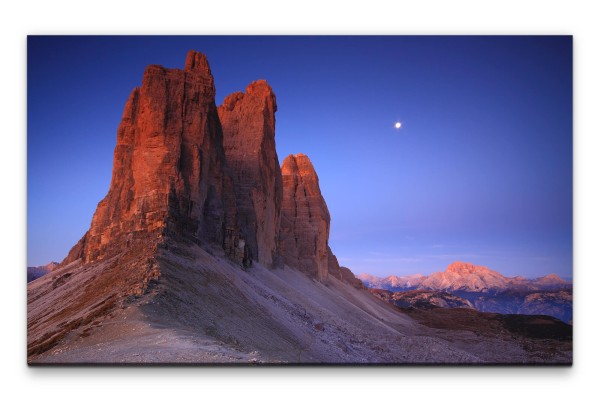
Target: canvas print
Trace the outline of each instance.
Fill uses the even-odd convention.
[[[272,365],[376,365],[570,365],[572,361],[573,292],[572,197],[572,36],[29,36],[27,42],[28,243],[27,250],[27,361],[29,365],[109,364]]]

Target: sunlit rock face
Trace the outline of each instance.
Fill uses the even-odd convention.
[[[286,265],[295,267],[309,276],[322,282],[327,282],[329,277],[333,277],[358,289],[366,288],[361,280],[357,279],[350,269],[339,264],[328,243],[330,228],[330,215],[325,201],[320,190],[318,176],[308,156],[302,154],[290,155],[284,159],[281,169],[283,184],[283,199],[281,209],[281,226],[279,234],[279,254],[282,260]]]
[[[89,230],[71,251],[66,262],[81,258],[85,261],[99,260],[136,240],[159,237],[167,233],[188,237],[200,241],[223,243],[226,227],[236,228],[235,203],[231,178],[226,170],[222,141],[222,132],[214,99],[215,93],[214,82],[206,56],[190,50],[183,70],[165,68],[154,64],[146,68],[141,86],[133,90],[127,102],[119,128],[114,156],[112,179],[108,193],[98,205]]]
[[[107,195],[98,205],[88,231],[55,270],[28,286],[28,354],[33,355],[52,347],[73,329],[90,324],[159,286],[165,287],[165,265],[160,262],[160,253],[183,244],[196,244],[212,250],[225,247],[225,255],[240,265],[247,260],[243,237],[239,236],[232,179],[226,164],[223,148],[222,130],[215,102],[215,87],[209,64],[203,54],[190,50],[183,69],[170,69],[155,65],[148,66],[144,72],[141,86],[132,91],[126,104],[118,131],[113,163],[112,179]]]
[[[292,266],[321,281],[326,281],[328,276],[328,262],[329,258],[328,243],[330,220],[329,212],[320,190],[318,177],[309,158],[303,154],[287,156],[282,164],[283,194],[280,241],[280,250],[286,264]]]
[[[252,82],[247,88],[245,93],[239,92],[227,96],[218,111],[223,130],[223,145],[227,162],[232,172],[238,215],[240,234],[245,240],[252,258],[265,266],[272,266],[277,253],[282,195],[282,185],[281,172],[275,146],[275,113],[277,109],[275,94],[265,80]]]
[[[484,267],[462,262],[454,262],[448,266],[445,272],[438,272],[434,273],[427,278],[420,284],[419,288],[423,289],[440,290],[438,289],[450,290],[487,291],[505,289],[508,283],[508,279],[497,272]]]

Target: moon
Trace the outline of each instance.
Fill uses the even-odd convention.
[[[402,125],[401,122],[396,122],[394,126],[396,129],[400,129]]]

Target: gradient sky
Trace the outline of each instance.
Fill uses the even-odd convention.
[[[87,230],[97,204],[109,188],[117,127],[130,91],[139,84],[148,63],[183,69],[187,50],[194,49],[207,54],[217,86],[217,105],[230,93],[242,90],[253,80],[264,78],[277,93],[276,142],[280,161],[291,153],[307,153],[315,166],[332,217],[330,244],[339,261],[357,273],[366,272],[381,276],[441,271],[456,259],[483,265],[509,276],[535,277],[550,273],[572,277],[572,37],[477,37],[426,36],[364,37],[28,37],[28,181],[27,262],[29,266],[61,260]],[[393,128],[396,121],[403,122],[400,131]]]

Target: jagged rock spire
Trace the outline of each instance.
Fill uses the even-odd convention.
[[[112,255],[131,242],[169,235],[183,236],[201,241],[223,243],[225,226],[236,227],[235,206],[231,178],[226,168],[222,142],[222,132],[214,99],[215,93],[214,81],[206,57],[199,52],[189,51],[184,70],[170,69],[151,64],[145,71],[141,87],[133,90],[126,105],[118,131],[114,157],[112,178],[108,194],[98,205],[89,230],[71,251],[65,262],[81,258],[85,261],[92,261]]]
[[[330,217],[328,209],[320,190],[318,177],[308,156],[301,154],[287,156],[282,164],[283,194],[280,241],[280,249],[286,264],[294,266],[320,281],[326,281],[328,276],[328,263],[329,255],[328,242],[330,223]]]
[[[241,236],[245,239],[253,258],[265,266],[273,265],[277,252],[282,194],[281,172],[275,146],[275,112],[277,108],[275,95],[271,87],[263,79],[249,84],[245,93],[237,92],[227,96],[218,111],[223,130],[223,144],[227,162],[232,171]]]

